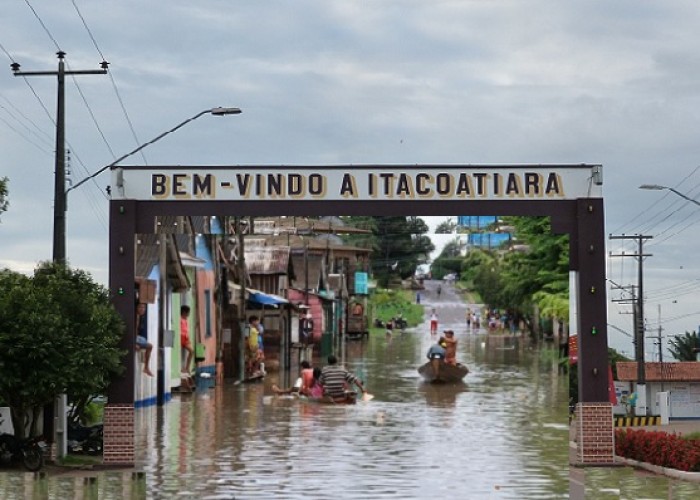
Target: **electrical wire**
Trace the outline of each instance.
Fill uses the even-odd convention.
[[[137,146],[141,143],[137,135],[121,95],[118,88],[112,72],[108,72],[108,75],[112,84],[114,91],[123,113],[127,122],[133,138]],[[77,5],[76,0],[71,0],[76,12],[88,34],[93,44],[103,61],[106,61],[106,59],[85,19]],[[140,153],[145,164],[148,164],[146,157],[142,150]],[[113,159],[117,156],[112,153]]]
[[[29,1],[30,0],[25,0],[25,2],[32,12],[46,33],[52,41],[58,51],[62,51],[58,43],[49,30],[43,21]]]
[[[19,109],[4,95],[0,93],[0,97],[2,97],[12,109],[12,112],[8,109],[1,105],[6,111],[6,112],[12,116],[14,120],[23,125],[27,129],[30,134],[33,131],[13,114],[15,113],[32,126],[42,139],[42,140],[48,147],[53,147],[53,138],[39,127],[33,120],[28,117]]]

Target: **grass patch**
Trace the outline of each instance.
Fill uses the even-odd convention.
[[[383,289],[376,291],[371,295],[369,301],[371,313],[370,321],[373,323],[375,319],[379,319],[384,322],[396,316],[401,315],[407,322],[409,327],[415,326],[423,322],[424,310],[423,306],[414,303],[414,292],[410,290],[392,289]],[[383,328],[373,328],[373,331],[383,331]]]
[[[90,456],[92,455],[86,455],[68,454],[57,461],[57,465],[66,466],[73,466],[75,467],[80,466],[102,464],[102,456],[100,455]]]

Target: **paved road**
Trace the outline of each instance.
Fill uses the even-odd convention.
[[[467,331],[466,318],[466,311],[468,307],[473,311],[483,308],[483,304],[468,303],[469,298],[468,294],[463,294],[452,284],[444,282],[440,280],[425,280],[424,285],[425,289],[420,291],[421,297],[421,303],[425,308],[426,320],[430,315],[434,307],[439,318],[439,333],[448,328],[453,330],[457,333],[463,333]],[[441,290],[441,294],[436,293],[439,286]],[[476,333],[474,330],[469,333]]]

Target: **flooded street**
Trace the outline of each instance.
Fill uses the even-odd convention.
[[[464,315],[467,307],[450,287],[444,287],[440,300],[427,289],[422,300],[428,314],[433,306],[440,317],[439,330],[454,329],[458,340],[458,359],[471,370],[461,385],[431,385],[423,383],[416,370],[432,342],[427,321],[417,328],[347,343],[347,366],[362,379],[375,399],[352,406],[314,404],[272,394],[271,385],[280,381],[269,375],[263,384],[235,384],[231,382],[203,393],[177,396],[163,408],[151,407],[137,411],[136,470],[79,471],[38,477],[17,470],[0,474],[0,497],[4,499],[125,498],[274,499],[468,499],[503,498],[512,499],[569,498],[569,429],[567,423],[568,377],[557,375],[554,355],[546,349],[532,351],[518,335],[467,330]],[[621,467],[579,468],[573,481],[575,498],[697,498],[698,486]],[[586,495],[580,490],[585,475]]]
[[[352,406],[334,406],[303,403],[297,400],[271,396],[271,379],[264,384],[228,385],[198,396],[178,397],[164,409],[160,424],[157,408],[139,411],[137,426],[146,430],[138,441],[139,467],[145,471],[147,490],[152,496],[218,498],[379,498],[568,498],[568,469],[567,382],[538,353],[527,350],[517,337],[468,332],[463,318],[466,306],[445,291],[439,301],[423,300],[425,306],[435,306],[441,319],[440,329],[453,328],[458,339],[458,359],[472,370],[462,385],[434,386],[423,383],[416,371],[432,341],[427,325],[388,337],[380,335],[348,343],[347,367],[361,378],[375,399]]]
[[[42,486],[62,499],[70,491],[85,498],[340,498],[430,498],[453,499],[508,498],[569,498],[567,402],[568,395],[567,377],[558,376],[553,358],[528,349],[518,336],[467,331],[464,316],[467,306],[448,288],[439,300],[427,291],[422,298],[427,311],[434,306],[440,317],[440,329],[453,328],[458,340],[458,360],[471,369],[463,384],[436,386],[423,383],[416,370],[424,361],[426,351],[432,342],[427,323],[403,333],[372,335],[369,340],[348,342],[347,367],[362,379],[375,399],[352,406],[319,405],[272,395],[271,386],[278,378],[269,375],[263,384],[226,384],[201,394],[175,396],[166,407],[137,410],[137,468],[144,473],[135,479],[130,474],[101,471],[92,485],[80,479],[54,478],[32,482],[39,488],[47,481],[55,486]]]

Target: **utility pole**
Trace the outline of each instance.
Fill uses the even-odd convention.
[[[238,241],[237,239],[238,253],[237,272],[240,282],[240,294],[238,307],[240,331],[239,344],[239,379],[242,383],[246,376],[245,356],[246,342],[245,336],[246,326],[246,300],[245,296],[246,290],[246,273],[243,226],[243,216],[237,216],[236,226]]]
[[[658,304],[658,330],[657,335],[659,350],[659,358],[661,377],[661,391],[664,392],[664,385],[665,371],[663,361],[663,338],[662,336],[663,328],[661,324],[661,304]]]
[[[103,60],[100,64],[101,70],[65,70],[65,52],[59,50],[57,54],[59,62],[57,71],[20,71],[21,64],[14,62],[10,65],[14,76],[57,76],[57,102],[54,194],[54,213],[52,262],[66,264],[66,154],[65,147],[65,75],[107,74],[108,62]],[[65,456],[67,451],[66,420],[66,394],[61,394],[56,398],[55,403],[44,407],[44,435],[56,444],[56,457],[61,458]]]
[[[643,249],[643,245],[645,241],[652,238],[652,236],[640,235],[626,235],[610,235],[609,239],[613,240],[626,239],[636,240],[638,247],[637,253],[628,254],[623,252],[622,254],[610,254],[610,257],[636,257],[638,264],[638,279],[637,290],[638,288],[637,300],[633,307],[634,313],[635,353],[635,357],[637,364],[637,396],[638,394],[637,413],[638,416],[645,416],[647,411],[647,405],[645,372],[644,333],[645,328],[643,274],[643,265],[644,257],[652,256],[652,254],[644,254]]]
[[[57,76],[58,83],[56,129],[54,215],[53,254],[53,261],[65,264],[66,260],[66,250],[65,246],[66,234],[66,203],[65,128],[65,75],[90,75],[107,73],[108,64],[105,60],[100,63],[101,70],[72,70],[66,71],[64,60],[66,53],[58,50],[57,54],[59,61],[57,71],[20,71],[20,64],[12,62],[11,66],[14,76]]]

